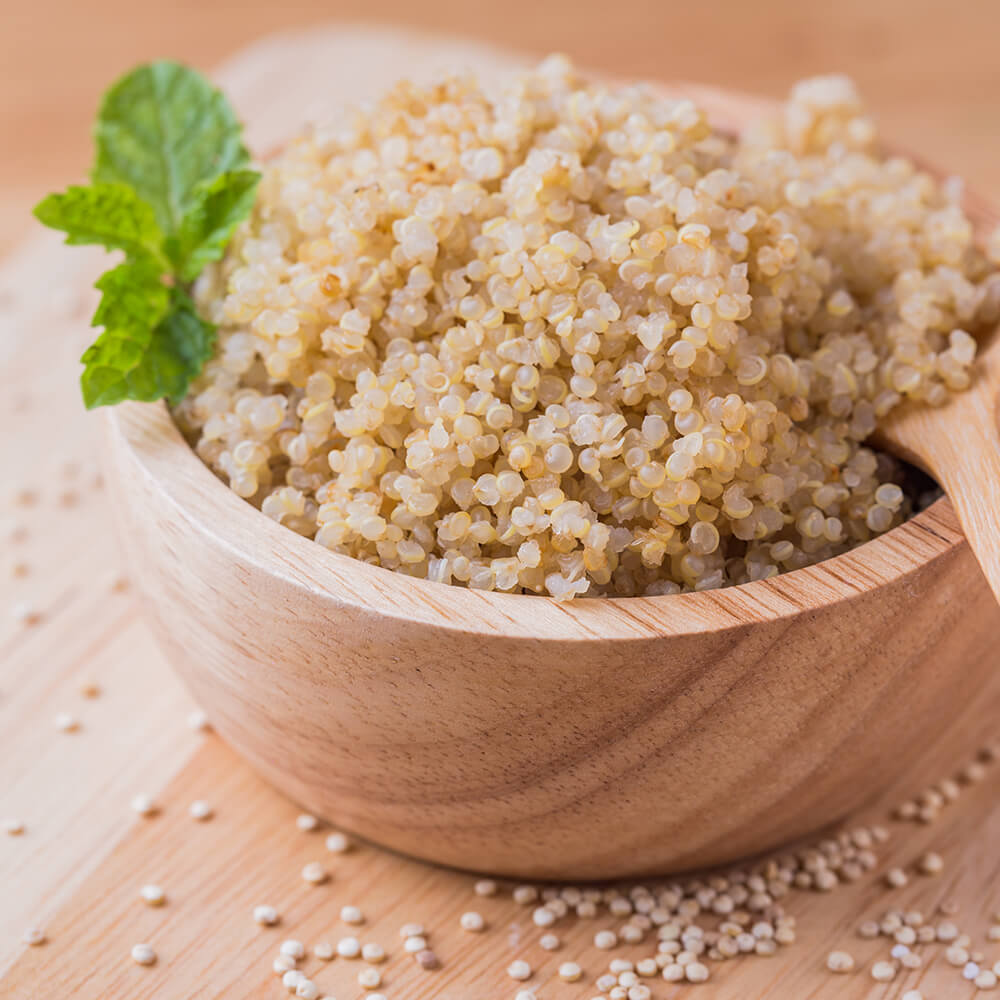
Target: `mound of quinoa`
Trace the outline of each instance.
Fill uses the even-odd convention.
[[[297,138],[266,166],[254,215],[196,289],[199,306],[219,327],[218,351],[175,414],[203,461],[265,514],[333,551],[433,581],[557,597],[668,594],[757,580],[828,558],[895,526],[908,512],[894,462],[863,445],[881,417],[906,398],[934,406],[969,384],[977,331],[1000,315],[1000,238],[978,251],[955,183],[940,184],[904,159],[879,155],[875,131],[851,83],[840,76],[806,80],[795,87],[781,116],[734,137],[719,133],[691,101],[665,98],[652,87],[591,85],[555,57],[492,90],[462,75],[424,87],[402,82],[378,102]]]

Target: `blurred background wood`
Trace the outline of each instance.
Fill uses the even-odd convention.
[[[991,0],[844,0],[834,4],[797,0],[704,0],[698,3],[651,0],[509,0],[479,3],[457,0],[187,0],[153,4],[124,0],[4,0],[0,20],[0,150],[0,252],[8,250],[31,226],[27,208],[43,193],[83,174],[90,160],[89,126],[99,94],[114,76],[140,60],[170,55],[206,69],[263,34],[342,18],[368,20],[472,36],[541,53],[560,49],[587,66],[623,74],[699,81],[780,96],[797,77],[841,69],[854,75],[878,115],[888,139],[923,151],[930,159],[964,174],[972,185],[988,193],[1000,191],[1000,66],[995,43],[1000,34],[1000,4]]]

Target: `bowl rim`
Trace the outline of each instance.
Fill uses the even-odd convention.
[[[331,611],[350,609],[448,631],[542,641],[648,640],[719,632],[823,610],[835,602],[865,599],[873,590],[898,584],[936,559],[948,556],[966,542],[946,496],[890,531],[835,557],[764,580],[713,590],[670,595],[615,598],[582,598],[562,603],[548,596],[477,590],[413,577],[332,551],[276,522],[230,489],[196,454],[162,403],[123,403],[105,410],[105,443],[111,457],[111,476],[126,477],[130,490],[140,484],[153,495],[157,513],[164,512],[199,537],[201,543],[256,571],[328,604]],[[154,517],[143,531],[164,530]]]

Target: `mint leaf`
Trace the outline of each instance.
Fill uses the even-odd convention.
[[[44,225],[67,233],[66,243],[72,245],[95,244],[113,250],[122,250],[132,256],[147,256],[156,260],[165,268],[167,263],[162,252],[163,234],[149,205],[142,201],[132,189],[120,184],[102,183],[88,187],[72,186],[63,193],[49,195],[35,207],[34,214]]]
[[[115,404],[127,399],[151,401],[166,397],[171,402],[179,401],[213,352],[216,332],[214,327],[199,318],[189,297],[181,289],[171,289],[167,311],[152,328],[108,329],[86,351],[81,359],[86,367],[80,379],[86,408]]]
[[[216,339],[216,328],[198,317],[194,304],[185,292],[175,288],[172,297],[171,310],[155,329],[147,357],[142,380],[134,383],[141,391],[148,386],[150,390],[148,395],[130,397],[154,399],[165,397],[172,403],[179,402],[186,393],[190,383],[200,372],[212,355]]]
[[[102,275],[94,285],[102,294],[102,299],[92,319],[92,325],[115,331],[135,342],[139,341],[144,330],[144,343],[148,342],[150,331],[165,315],[170,304],[170,289],[163,283],[160,268],[146,257],[124,263]]]
[[[125,261],[103,275],[95,284],[103,296],[91,322],[104,330],[82,356],[81,388],[87,408],[118,403],[126,399],[180,401],[213,352],[217,330],[199,317],[187,289],[207,263],[220,259],[236,227],[251,211],[260,174],[247,168],[250,158],[240,139],[241,127],[225,97],[198,73],[173,62],[159,62],[137,68],[114,84],[103,99],[94,131],[96,154],[90,187],[77,186],[50,196],[36,206],[35,213],[41,223],[66,232],[68,244],[96,244],[125,253]]]
[[[224,172],[212,180],[198,184],[194,193],[194,203],[184,217],[176,234],[167,241],[167,252],[181,278],[188,281],[193,280],[207,264],[220,259],[235,229],[249,214],[253,205],[260,174],[247,169]]]
[[[161,61],[138,67],[117,82],[104,96],[95,126],[96,158],[92,174],[93,181],[126,184],[151,206],[162,231],[169,235],[178,232],[185,216],[196,203],[198,185],[249,163],[249,156],[241,141],[241,126],[225,96],[200,74],[174,62]]]
[[[122,264],[104,274],[95,284],[103,294],[91,324],[105,327],[104,331],[82,356],[85,369],[81,376],[81,387],[87,408],[116,403],[130,397],[128,375],[140,365],[149,349],[155,327],[162,321],[170,307],[171,291],[162,283],[160,269],[147,258],[140,258]]]

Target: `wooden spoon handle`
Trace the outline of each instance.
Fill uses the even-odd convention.
[[[998,406],[1000,399],[1000,338],[994,336],[992,343],[983,351],[977,364],[973,384],[967,391],[956,394],[943,409],[909,413],[898,429],[892,426],[887,436],[900,443],[932,473],[947,493],[955,509],[967,539],[996,597],[1000,602],[1000,432]]]

